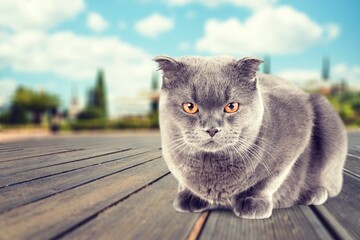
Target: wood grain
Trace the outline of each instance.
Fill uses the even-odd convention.
[[[56,164],[45,167],[40,167],[35,169],[31,169],[28,171],[24,171],[6,176],[4,177],[0,177],[0,187],[7,187],[11,185],[22,183],[33,180],[39,179],[50,176],[76,170],[77,169],[104,163],[108,161],[112,161],[118,159],[128,156],[144,153],[148,151],[148,149],[139,148],[129,151],[122,151],[104,155],[105,154],[95,155],[92,157],[87,156],[83,158],[80,153],[79,157],[71,160],[69,159],[65,161],[61,164]]]
[[[87,167],[64,173],[20,184],[5,188],[0,189],[0,213],[32,202],[64,191],[99,179],[138,165],[148,161],[154,160],[160,158],[161,154],[159,149],[154,151],[146,152],[146,156],[142,154],[128,157],[125,156],[112,161]]]
[[[99,212],[118,201],[157,178],[168,173],[167,168],[163,162],[159,160],[147,163],[98,180],[82,186],[72,189],[42,200],[14,209],[4,213],[0,216],[0,229],[2,229],[2,237],[6,239],[49,239],[67,230]]]
[[[172,202],[177,190],[177,182],[170,174],[139,192],[135,193],[125,200],[101,213],[94,219],[76,229],[63,238],[68,239],[113,239],[115,235],[119,239],[186,239],[197,219],[200,214],[192,213],[178,213],[173,209]]]

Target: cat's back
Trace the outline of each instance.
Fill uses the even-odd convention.
[[[263,74],[258,74],[258,84],[265,106],[273,113],[280,113],[285,112],[294,116],[297,116],[297,118],[303,118],[299,115],[301,115],[306,118],[307,114],[310,119],[302,119],[311,121],[311,117],[312,107],[309,101],[309,94],[304,91],[289,81],[279,77],[273,75]]]
[[[279,142],[283,142],[284,147],[287,143],[295,141],[294,139],[290,140],[295,135],[297,139],[301,139],[307,141],[310,137],[313,121],[313,108],[311,103],[309,100],[309,94],[291,83],[291,82],[276,76],[263,74],[258,74],[258,84],[263,100],[265,112],[264,111],[263,125],[268,126],[267,131],[271,138],[275,139]],[[287,133],[293,133],[291,136]]]

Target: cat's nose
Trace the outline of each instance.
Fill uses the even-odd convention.
[[[222,129],[211,127],[213,128],[204,129],[204,131],[208,133],[210,136],[210,137],[214,137],[216,133],[220,132],[221,130]]]

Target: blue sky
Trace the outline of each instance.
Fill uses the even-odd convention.
[[[360,22],[360,16],[357,11],[360,7],[359,1],[253,0],[121,0],[98,1],[94,0],[64,0],[60,1],[42,0],[1,0],[0,8],[0,105],[6,105],[14,89],[20,84],[58,94],[61,98],[63,109],[68,107],[72,93],[76,94],[83,106],[85,100],[86,92],[94,83],[97,69],[102,67],[105,71],[111,116],[115,116],[131,113],[142,113],[147,111],[151,74],[157,68],[151,60],[155,55],[164,54],[173,56],[194,55],[208,56],[217,55],[231,55],[237,58],[250,55],[262,57],[266,54],[271,55],[272,73],[289,79],[297,83],[303,84],[307,81],[320,78],[321,62],[323,56],[329,56],[331,63],[331,81],[335,82],[344,77],[352,87],[360,87],[360,32],[357,26]]]

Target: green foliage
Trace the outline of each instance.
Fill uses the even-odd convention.
[[[85,120],[102,119],[106,118],[107,114],[106,94],[105,87],[105,83],[104,72],[100,69],[97,74],[97,77],[95,87],[89,91],[88,102],[88,104],[86,108],[78,115],[78,119],[81,120]]]
[[[97,74],[97,78],[95,87],[93,93],[93,107],[98,109],[102,113],[105,118],[107,114],[106,100],[105,85],[104,80],[105,82],[104,76],[104,72],[101,70],[99,70]]]
[[[150,128],[150,122],[148,118],[132,116],[133,117],[128,117],[116,120],[112,122],[111,127],[115,129],[139,129]]]
[[[152,91],[157,91],[159,86],[159,76],[158,72],[153,72],[151,82],[151,87]]]
[[[271,59],[269,55],[265,55],[263,61],[264,59],[263,68],[263,73],[268,74],[272,73],[271,72]]]
[[[9,111],[1,116],[1,122],[12,124],[25,124],[29,122],[29,113],[31,113],[35,124],[40,124],[42,115],[47,111],[54,108],[57,108],[59,104],[59,99],[55,96],[42,91],[40,92],[34,91],[28,88],[20,86],[18,87],[13,96]]]
[[[149,118],[150,128],[159,128],[159,113],[157,112],[153,112],[149,114]]]
[[[325,56],[327,57],[323,57],[322,66],[322,68],[321,75],[324,80],[328,80],[330,77],[330,61],[329,57]]]
[[[15,124],[17,125],[22,124],[26,124],[30,122],[29,116],[25,108],[21,105],[13,102],[10,107],[9,111],[7,112],[2,113],[0,116],[0,123],[9,124]]]
[[[109,122],[105,119],[91,119],[89,120],[79,120],[69,125],[72,130],[101,130],[108,129],[109,127]]]
[[[344,93],[334,96],[329,96],[328,98],[330,102],[338,113],[346,125],[356,125],[360,126],[360,94],[358,91],[357,93],[353,92],[344,92]]]
[[[104,117],[103,111],[101,109],[93,107],[89,107],[91,108],[87,108],[78,114],[78,120],[86,120],[99,119],[103,119]]]
[[[33,90],[22,87],[19,87],[16,91],[13,100],[13,102],[18,104],[22,106],[27,110],[31,111],[32,112],[38,112],[42,113],[49,109],[56,108],[59,104],[59,99],[55,96],[42,91],[38,92]]]
[[[150,117],[138,116],[129,116],[120,119],[114,120],[101,119],[97,119],[79,120],[75,122],[70,124],[70,129],[79,131],[80,130],[97,130],[120,129],[141,129],[156,128],[158,125],[158,118],[154,116]]]

